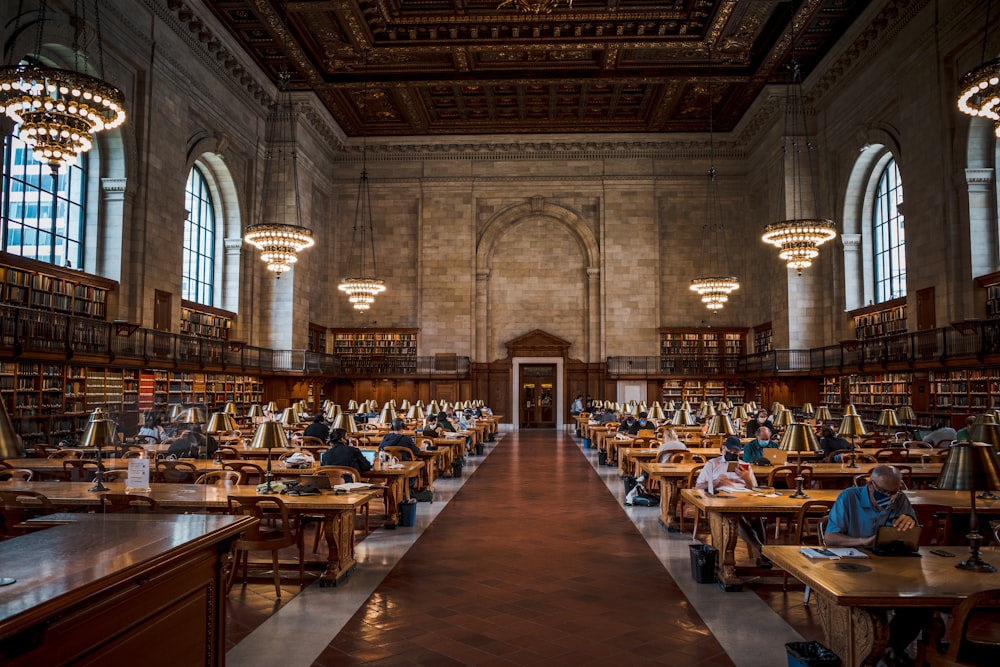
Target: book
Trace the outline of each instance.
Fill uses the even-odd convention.
[[[809,558],[816,559],[827,559],[834,560],[844,558],[868,558],[867,554],[855,548],[838,548],[802,547],[799,552]]]

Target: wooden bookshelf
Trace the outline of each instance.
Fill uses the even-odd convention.
[[[51,312],[103,320],[114,310],[112,300],[117,293],[118,283],[105,278],[6,253],[0,252],[0,302],[11,305],[26,307],[39,311]]]
[[[730,375],[736,374],[738,359],[745,354],[745,329],[696,328],[662,328],[660,332],[660,370],[665,374],[688,374],[692,375],[716,373]]]
[[[975,278],[976,286],[986,289],[986,311],[988,319],[1000,319],[1000,272],[995,272]]]
[[[696,409],[701,402],[709,400],[716,404],[724,400],[730,400],[741,405],[744,401],[745,390],[743,382],[735,380],[722,380],[713,378],[683,379],[668,379],[663,382],[661,400],[665,407],[669,401],[674,401],[675,408],[679,408],[682,401],[688,401],[691,405],[692,409]]]
[[[853,403],[865,421],[876,421],[883,409],[893,409],[912,404],[911,391],[911,385],[913,378],[912,373],[883,373],[879,374],[853,374],[848,377],[849,401]]]
[[[833,411],[838,411],[842,409],[845,403],[841,377],[837,376],[821,378],[821,386],[820,403],[828,407]]]
[[[182,299],[181,306],[181,312],[180,333],[186,335],[225,341],[229,340],[231,328],[236,314],[231,312],[218,309],[188,301]]]
[[[341,372],[346,375],[388,375],[414,373],[416,369],[417,341],[419,329],[347,329],[335,328],[330,330],[334,344],[333,354],[339,358],[341,365]]]
[[[995,407],[1000,407],[1000,368],[988,367],[975,369],[961,370],[931,371],[929,375],[930,389],[930,410],[935,416],[943,418],[978,414]]]
[[[771,321],[766,323],[753,327],[753,335],[754,353],[759,354],[772,351],[772,339],[773,329]]]
[[[327,328],[317,324],[309,323],[309,337],[308,350],[317,353],[326,353],[326,347]]]
[[[855,310],[849,312],[855,323],[855,336],[857,340],[863,340],[904,333],[907,331],[907,308],[905,296],[897,299]]]

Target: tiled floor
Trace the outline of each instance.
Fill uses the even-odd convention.
[[[623,491],[615,469],[596,466],[596,457],[568,433],[545,430],[507,433],[484,459],[471,458],[463,480],[437,480],[435,503],[419,505],[417,527],[375,531],[358,545],[359,569],[338,588],[309,587],[299,594],[290,577],[283,588],[283,607],[276,613],[273,587],[263,582],[235,588],[230,597],[230,665],[432,665],[635,664],[772,666],[786,664],[784,642],[820,638],[812,608],[803,607],[801,587],[783,594],[779,576],[759,593],[725,593],[717,586],[692,582],[688,547],[691,537],[668,533],[659,526],[656,508],[622,507]]]

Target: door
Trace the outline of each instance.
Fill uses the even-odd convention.
[[[520,366],[520,384],[521,428],[555,428],[555,378],[556,368],[554,364],[528,364]]]

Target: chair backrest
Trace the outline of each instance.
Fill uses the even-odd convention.
[[[103,511],[107,513],[132,512],[133,513],[151,513],[159,511],[159,505],[154,499],[147,496],[122,493],[102,493],[100,497]]]
[[[692,468],[688,475],[686,484],[686,488],[694,488],[698,477],[704,467],[703,463]]]
[[[345,476],[350,476],[349,482],[360,482],[360,472],[354,468],[346,466],[323,466],[317,469],[316,474],[325,474],[330,478],[331,484],[335,485],[342,484],[348,481]]]
[[[160,460],[156,462],[156,470],[158,478],[161,482],[170,483],[193,483],[198,475],[198,470],[196,466],[188,462],[172,460]]]
[[[862,474],[855,475],[853,481],[855,486],[861,487],[867,485],[870,480],[870,475],[866,473]]]
[[[824,462],[834,462],[836,457],[846,455],[850,455],[853,450],[849,449],[841,449],[833,451],[824,458]]]
[[[317,447],[326,450],[325,443],[321,439],[313,436],[303,436],[298,437],[299,442],[297,443],[301,448],[310,447]]]
[[[104,482],[113,482],[126,481],[128,474],[128,469],[113,469],[111,470],[107,470],[102,473],[102,478]]]
[[[867,454],[860,453],[856,455],[856,462],[861,463],[878,463],[878,460],[874,456]]]
[[[792,544],[819,545],[825,544],[822,529],[826,529],[824,519],[828,518],[830,510],[834,504],[834,500],[808,500],[800,506],[795,522],[795,529],[792,535]]]
[[[31,481],[33,473],[30,469],[18,468],[8,468],[6,469],[0,470],[0,481],[12,480],[25,481]]]
[[[247,550],[271,550],[293,545],[297,543],[297,536],[286,505],[278,497],[271,495],[261,496],[228,496],[228,505],[230,514],[253,516],[259,521],[244,532],[238,543],[239,548]],[[265,531],[265,517],[280,517],[280,532],[275,531],[269,526]]]
[[[234,470],[240,473],[240,484],[258,484],[264,482],[264,470],[258,465],[254,463],[245,461],[223,461],[223,469]]]
[[[78,459],[83,457],[83,451],[79,449],[67,448],[54,451],[48,454],[47,458],[52,459]]]
[[[388,446],[383,449],[391,455],[396,457],[400,461],[413,459],[413,453],[409,448],[401,446]]]
[[[676,463],[693,462],[693,454],[688,451],[671,451],[669,450],[660,454],[659,461],[663,463],[665,458],[667,462],[672,464]]]
[[[233,470],[212,470],[201,475],[195,480],[194,484],[209,485],[227,484],[238,485],[240,482],[241,476],[240,472]]]
[[[898,463],[904,463],[908,461],[908,451],[904,448],[884,448],[875,452],[875,459],[881,462]]]
[[[235,448],[227,446],[219,446],[216,451],[216,457],[225,460],[233,460],[239,458],[239,452]]]
[[[25,521],[35,517],[53,513],[55,509],[52,503],[45,495],[34,491],[0,490],[0,513],[3,517],[2,528],[3,533],[10,536],[21,535],[29,531],[19,525]]]
[[[933,450],[934,448],[932,444],[925,442],[921,440],[911,440],[903,443],[903,446],[908,449],[924,449]]]
[[[929,655],[931,665],[988,664],[984,662],[967,662],[962,655],[974,644],[988,649],[995,656],[998,647],[994,638],[989,644],[980,644],[970,637],[968,631],[971,621],[982,612],[990,613],[994,622],[988,625],[995,627],[996,623],[995,616],[999,613],[997,607],[1000,603],[1000,587],[977,592],[969,596],[952,611],[951,623],[945,635],[948,648],[944,655]]]
[[[63,459],[62,466],[63,464],[64,477],[66,481],[92,481],[99,467],[95,461],[80,459]],[[104,466],[101,466],[102,471]]]
[[[130,449],[123,453],[121,458],[129,459],[134,458],[145,458],[145,451],[141,449],[138,450],[134,449]]]
[[[917,518],[917,522],[921,527],[919,542],[920,546],[937,546],[949,544],[951,536],[951,528],[953,507],[945,505],[913,503],[912,506]]]

